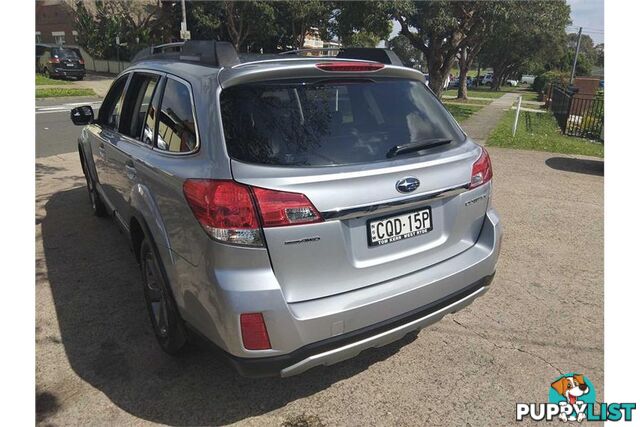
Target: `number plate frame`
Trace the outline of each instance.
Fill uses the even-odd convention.
[[[366,223],[367,242],[369,247],[378,247],[416,237],[429,233],[433,230],[433,219],[431,205],[419,208],[415,208],[379,217],[368,219]],[[412,235],[407,237],[407,234],[416,233],[416,232],[405,233],[398,236],[401,238],[383,243],[379,243],[380,241],[375,242],[372,240],[371,225],[372,222],[378,222],[392,218],[401,217],[418,212],[425,211],[426,209],[429,213],[429,228],[424,228],[419,230],[419,234]]]

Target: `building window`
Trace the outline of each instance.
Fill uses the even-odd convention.
[[[52,34],[55,43],[61,45],[65,43],[65,32],[63,31],[53,31]]]
[[[40,43],[42,42],[41,33],[38,31],[36,31],[35,35],[36,39],[36,43]]]

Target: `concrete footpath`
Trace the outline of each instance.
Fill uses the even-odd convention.
[[[476,143],[484,145],[490,133],[495,127],[502,117],[505,111],[509,110],[519,95],[516,93],[507,93],[501,97],[498,98],[474,114],[462,124],[463,128],[472,139]]]

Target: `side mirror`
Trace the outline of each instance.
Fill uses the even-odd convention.
[[[94,121],[94,114],[93,110],[91,106],[81,106],[72,109],[70,115],[72,121],[74,125],[80,125],[80,126],[89,124]]]

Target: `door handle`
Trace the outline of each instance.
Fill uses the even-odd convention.
[[[133,162],[130,160],[125,163],[125,169],[127,177],[131,180],[135,179],[136,175],[136,169]]]

